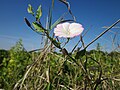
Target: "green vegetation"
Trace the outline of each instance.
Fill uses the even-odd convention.
[[[21,40],[17,42],[16,45],[9,50],[0,50],[0,63],[1,61],[0,66],[0,88],[4,88],[6,90],[12,90],[13,87],[18,80],[21,79],[24,74],[25,71],[27,66],[28,65],[30,64],[32,60],[30,54],[27,53],[24,49],[23,44],[22,46],[22,42]]]
[[[16,43],[16,45],[9,50],[0,50],[0,88],[4,88],[6,90],[11,90],[15,87],[15,90],[19,90],[21,87],[21,90],[25,90],[26,88],[30,90],[37,90],[35,89],[42,90],[82,90],[85,86],[86,84],[86,89],[93,89],[94,86],[95,88],[96,83],[94,82],[99,82],[99,85],[97,86],[97,90],[103,89],[104,90],[108,89],[111,90],[119,90],[120,88],[120,53],[115,51],[109,53],[101,51],[98,47],[94,50],[86,51],[86,55],[85,55],[80,59],[76,61],[78,63],[83,65],[83,66],[87,71],[88,75],[88,76],[87,76],[86,76],[84,71],[82,67],[77,65],[76,64],[71,58],[67,57],[66,58],[61,54],[56,53],[58,52],[49,52],[49,48],[44,48],[42,52],[26,52],[22,44],[21,40]],[[101,79],[100,83],[99,81],[99,76]],[[72,56],[74,57],[75,52]],[[90,79],[90,81],[88,77],[89,75]],[[100,75],[101,72],[101,77]]]

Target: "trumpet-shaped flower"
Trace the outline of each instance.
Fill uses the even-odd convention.
[[[79,35],[83,32],[84,29],[81,24],[77,23],[72,23],[64,22],[66,23],[58,24],[54,30],[55,36],[63,37],[67,38],[71,38]]]

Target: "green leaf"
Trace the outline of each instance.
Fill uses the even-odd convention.
[[[48,19],[48,29],[51,30],[52,17],[52,8],[49,8]]]
[[[48,83],[46,90],[52,90],[52,86],[51,83]]]
[[[32,24],[34,28],[35,28],[37,32],[44,32],[44,30],[42,26],[36,22],[33,22]]]
[[[75,58],[76,59],[78,59],[84,56],[86,52],[86,49],[84,49],[82,50],[77,52]]]
[[[54,0],[52,0],[52,9],[54,6]]]
[[[29,4],[27,9],[28,13],[32,14],[34,17],[34,14],[32,6]]]
[[[66,73],[70,73],[70,69],[66,61],[65,61],[63,65],[63,72]]]
[[[64,19],[60,17],[52,26],[51,24],[51,29],[52,29]]]
[[[42,10],[41,5],[40,5],[37,10],[36,15],[36,19],[38,22],[41,17],[42,15]]]

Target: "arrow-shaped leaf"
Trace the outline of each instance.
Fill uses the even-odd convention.
[[[37,32],[44,32],[44,30],[42,26],[36,22],[33,22],[32,24],[34,28],[35,28]]]
[[[36,15],[36,19],[38,22],[41,17],[42,15],[42,10],[41,5],[40,5],[37,10]]]
[[[32,6],[29,4],[27,9],[28,13],[32,14],[34,17],[34,14]]]

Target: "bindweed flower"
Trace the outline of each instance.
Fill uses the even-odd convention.
[[[72,23],[64,22],[66,23],[58,24],[54,30],[55,36],[63,37],[67,38],[71,38],[79,35],[83,32],[84,29],[81,24],[77,23]]]

